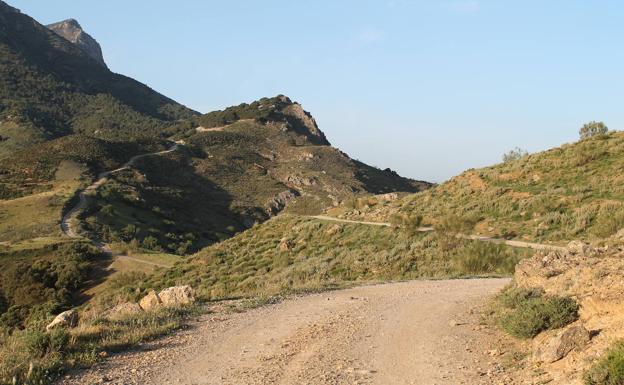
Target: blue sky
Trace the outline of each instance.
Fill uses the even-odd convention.
[[[73,17],[102,44],[105,59],[113,71],[128,75],[195,109],[203,112],[282,93],[299,102],[312,113],[330,141],[353,157],[383,168],[389,167],[406,176],[440,182],[464,170],[498,162],[504,152],[518,145],[532,152],[576,140],[578,128],[586,121],[602,120],[612,129],[620,129],[624,121],[624,5],[621,1],[537,0],[510,1],[462,0],[453,1],[367,0],[264,1],[146,0],[139,1],[11,0],[7,2],[45,24]]]

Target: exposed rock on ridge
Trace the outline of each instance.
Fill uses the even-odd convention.
[[[95,39],[83,30],[79,23],[74,19],[70,19],[56,23],[47,26],[50,30],[74,44],[103,67],[108,68],[104,60],[101,47]]]

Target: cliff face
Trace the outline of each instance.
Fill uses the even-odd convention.
[[[47,27],[54,32],[77,46],[89,56],[102,66],[108,68],[104,60],[101,47],[97,41],[82,29],[79,23],[74,19],[69,19],[61,22],[48,25]]]

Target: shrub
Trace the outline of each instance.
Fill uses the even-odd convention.
[[[591,121],[591,122],[584,124],[579,131],[580,138],[585,139],[596,136],[608,134],[608,127],[602,122]]]
[[[492,273],[507,274],[512,274],[514,270],[516,263],[523,257],[523,253],[513,249],[508,248],[503,245],[481,242],[470,242],[460,249],[457,255],[453,260],[454,266],[459,273],[463,275],[492,274]]]
[[[504,163],[515,161],[520,159],[528,155],[527,151],[518,147],[517,147],[502,155],[504,156],[503,157],[503,162],[506,162]]]
[[[522,338],[531,338],[543,331],[560,328],[578,319],[578,314],[579,306],[575,300],[569,297],[549,296],[537,296],[536,289],[529,289],[532,291],[519,292],[518,295],[513,295],[506,297],[515,307],[505,316],[501,320],[501,325],[504,330],[515,337]]]
[[[624,384],[624,341],[620,341],[615,344],[600,360],[593,364],[589,370],[585,374],[584,379],[585,385],[619,385]]]

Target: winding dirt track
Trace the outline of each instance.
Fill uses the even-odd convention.
[[[62,217],[60,225],[62,232],[67,236],[74,238],[81,238],[74,226],[73,220],[86,206],[86,195],[96,190],[108,181],[108,176],[111,174],[126,170],[134,166],[135,162],[140,159],[151,156],[167,154],[176,150],[180,146],[176,143],[171,146],[168,150],[152,153],[143,154],[134,156],[119,168],[109,171],[104,172],[99,174],[95,182],[94,182],[79,193],[79,202],[74,206]],[[102,249],[102,245],[96,244],[98,248]]]
[[[478,325],[479,317],[471,310],[508,283],[508,279],[474,279],[469,280],[416,281],[367,286],[295,298],[241,313],[219,312],[203,316],[187,330],[145,346],[142,350],[112,356],[96,368],[64,379],[63,384],[92,384],[104,381],[111,384],[266,385],[270,384],[299,385],[373,384],[396,385],[491,384],[493,380],[486,373],[494,364],[484,351],[489,348],[488,339]]]
[[[512,247],[534,249],[534,250],[557,251],[567,251],[566,247],[548,244],[544,244],[498,238],[476,235],[457,234],[458,238],[468,239],[498,244],[504,244]],[[308,216],[311,218],[321,220],[344,223],[348,223],[387,227],[392,227],[393,225],[387,222],[375,222],[351,220],[344,219],[321,215],[314,216]],[[420,232],[432,232],[436,230],[432,227],[421,227],[417,229]]]

